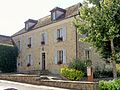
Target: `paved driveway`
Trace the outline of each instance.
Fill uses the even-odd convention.
[[[15,82],[8,81],[0,80],[0,90],[3,90],[7,88],[16,88],[18,90],[71,90],[69,89],[65,89],[52,87],[44,86],[40,86],[28,84],[26,84]]]

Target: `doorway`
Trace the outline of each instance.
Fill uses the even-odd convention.
[[[42,53],[42,70],[45,70],[45,53]]]

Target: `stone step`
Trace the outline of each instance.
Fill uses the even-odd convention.
[[[47,70],[40,70],[40,75],[47,75],[51,73]]]

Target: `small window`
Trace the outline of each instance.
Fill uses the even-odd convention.
[[[18,48],[20,51],[20,41],[18,41]]]
[[[28,38],[28,47],[31,48],[31,38],[32,37]]]
[[[52,15],[52,19],[55,20],[56,18],[56,12],[53,12]]]
[[[28,67],[32,65],[32,60],[31,55],[28,55],[28,61],[27,65]]]
[[[18,67],[21,66],[22,66],[22,62],[18,62]]]
[[[61,51],[57,51],[57,58],[58,56],[57,60],[57,64],[62,64],[63,62],[63,50],[59,50]]]
[[[90,59],[90,50],[85,50],[85,59],[88,60]]]
[[[41,38],[41,45],[44,45],[45,43],[45,33],[42,33]]]
[[[61,41],[63,41],[62,31],[62,27],[61,29],[57,29],[57,38],[58,42]]]

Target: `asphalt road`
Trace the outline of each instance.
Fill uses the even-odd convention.
[[[7,88],[14,88],[18,90],[71,90],[69,89],[65,89],[52,87],[46,86],[40,86],[28,84],[21,83],[8,81],[2,80],[0,80],[0,90],[5,90]]]

